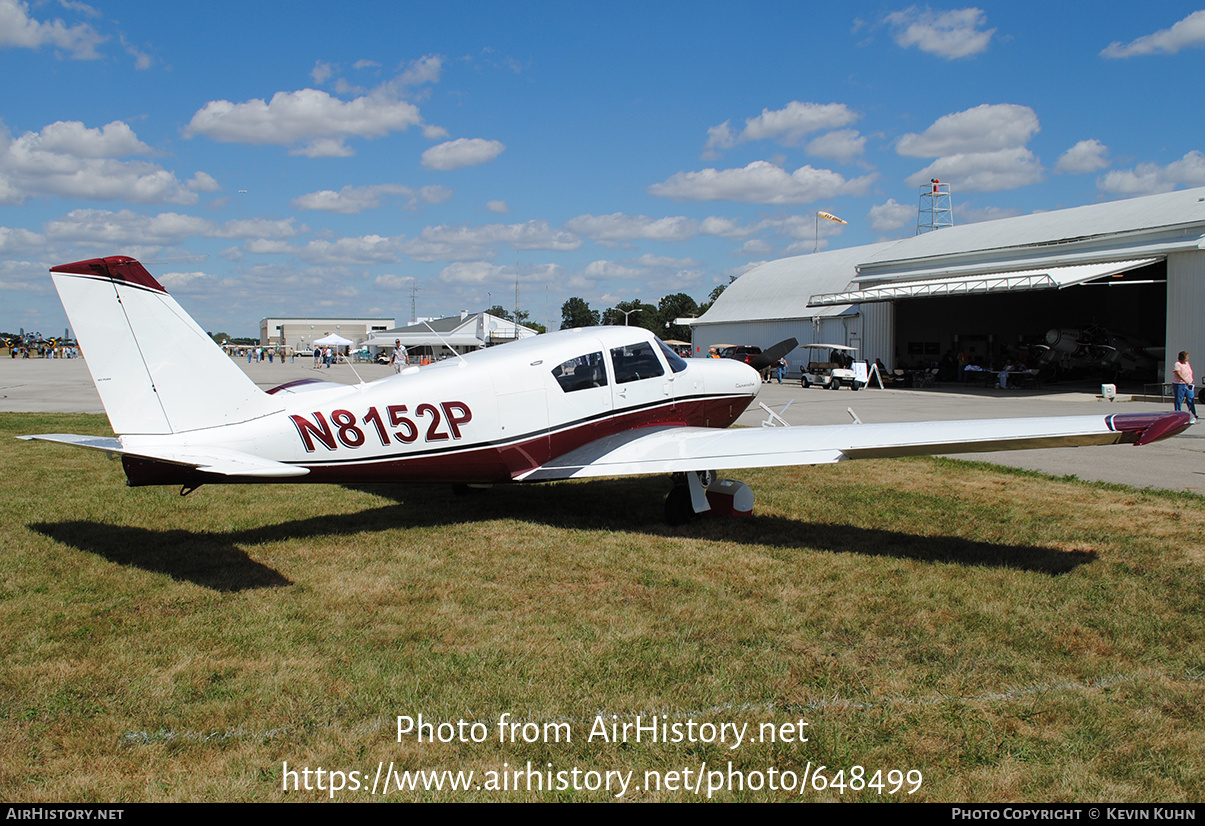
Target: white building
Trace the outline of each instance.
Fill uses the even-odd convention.
[[[1004,351],[1044,339],[1049,330],[1097,328],[1165,351],[1160,355],[1165,376],[1181,349],[1205,357],[1205,188],[1194,189],[942,229],[906,239],[764,263],[738,278],[693,326],[696,355],[717,343],[769,345],[791,336],[805,342],[858,346],[862,358],[883,360],[888,367],[928,365],[953,348],[992,362]],[[808,356],[803,349],[788,357],[793,373]]]
[[[483,312],[474,314],[463,312],[458,316],[447,317],[405,327],[374,332],[367,342],[369,347],[377,350],[392,348],[398,340],[410,353],[435,356],[451,355],[450,349],[462,353],[537,335],[536,331],[513,322]]]
[[[358,344],[366,340],[370,334],[390,329],[395,326],[395,318],[265,318],[260,321],[260,345],[283,346],[297,350],[310,349],[314,340],[330,334],[337,334]]]

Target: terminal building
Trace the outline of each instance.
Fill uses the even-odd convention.
[[[767,346],[792,336],[802,344],[823,343],[857,347],[860,359],[880,359],[889,369],[933,367],[957,353],[992,370],[1017,354],[1045,352],[1048,363],[1109,365],[1136,380],[1155,382],[1169,376],[1178,351],[1187,350],[1205,363],[1205,188],[1193,189],[960,226],[947,226],[906,239],[777,260],[755,267],[731,284],[705,315],[691,323],[696,356],[719,344]],[[791,376],[812,357],[799,348],[787,357]]]

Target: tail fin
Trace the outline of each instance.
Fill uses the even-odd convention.
[[[83,350],[83,354],[113,429],[119,435],[176,433],[238,423],[279,411],[279,402],[259,389],[190,317],[137,260],[119,256],[65,264],[51,269],[56,288]]]

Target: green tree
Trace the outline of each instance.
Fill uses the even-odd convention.
[[[641,302],[639,298],[630,301],[622,301],[604,311],[602,318],[602,325],[623,326],[639,326],[656,332],[657,316],[657,307]],[[627,314],[625,322],[625,311]]]
[[[560,329],[564,330],[580,327],[598,326],[600,320],[598,311],[591,310],[587,302],[579,297],[571,297],[562,306],[562,321]]]
[[[690,341],[692,337],[691,328],[687,326],[674,324],[675,319],[698,317],[699,309],[695,300],[683,292],[662,297],[657,308],[657,319],[659,323],[658,334],[663,338]]]
[[[484,311],[484,312],[495,317],[510,321],[514,321],[515,319],[513,315],[499,305],[495,305]]]

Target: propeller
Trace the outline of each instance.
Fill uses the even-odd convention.
[[[763,352],[748,363],[756,370],[760,371],[772,365],[782,358],[797,347],[799,342],[794,338],[790,338],[774,345]]]

